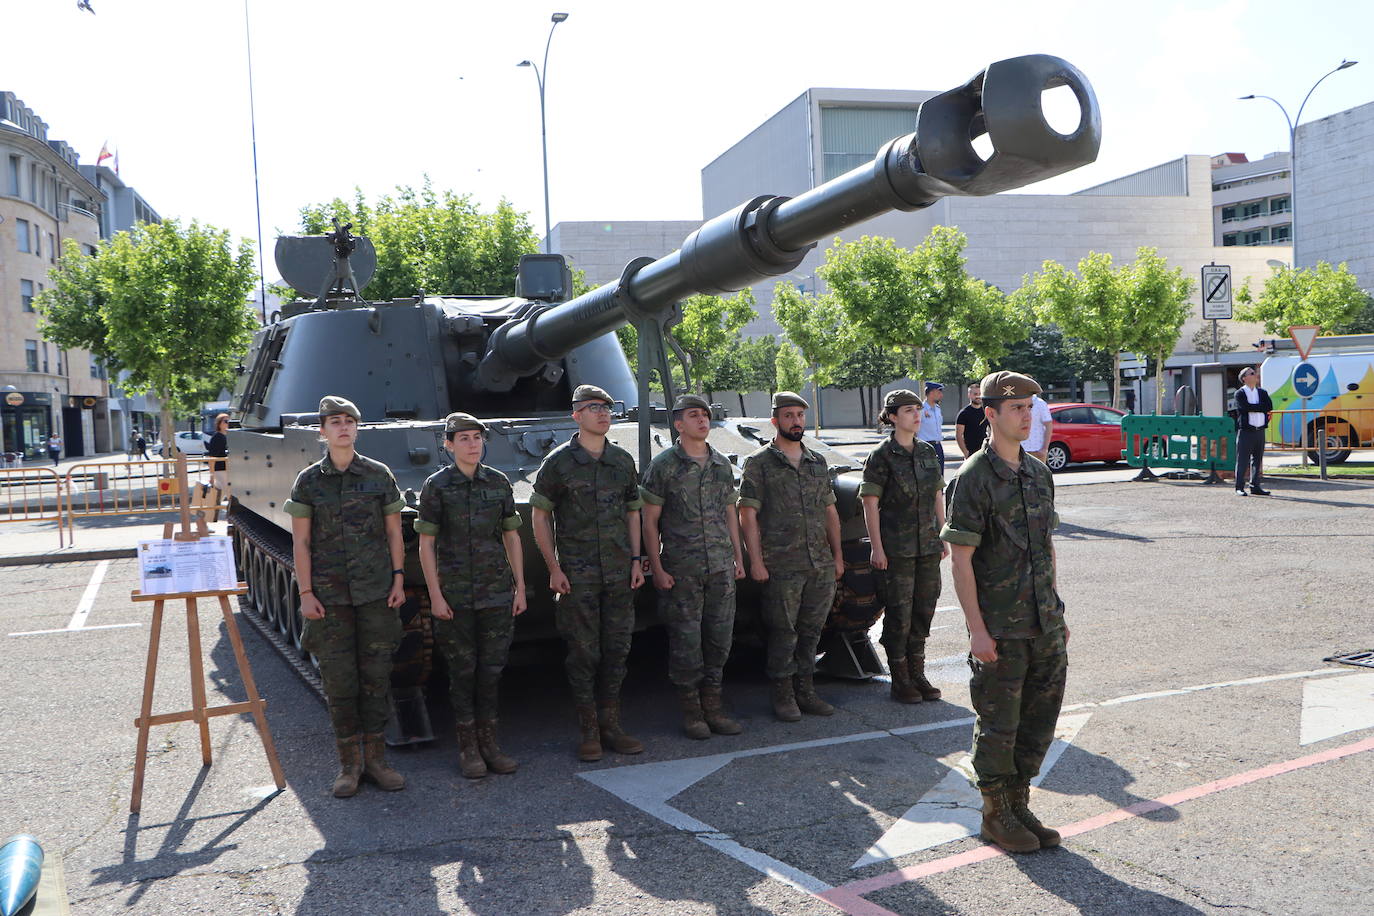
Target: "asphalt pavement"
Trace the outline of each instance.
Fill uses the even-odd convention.
[[[1322,662],[1333,653],[1371,648],[1369,564],[1374,487],[1273,478],[1270,498],[1235,499],[1229,487],[1186,482],[1073,486],[1060,490],[1057,559],[1072,632],[1068,693],[1058,741],[1032,802],[1045,821],[1065,828],[1064,847],[1019,857],[996,855],[968,832],[978,805],[961,774],[971,733],[964,632],[947,574],[928,654],[944,700],[913,706],[893,704],[882,681],[822,683],[838,713],[789,725],[771,719],[758,650],[738,647],[727,670],[727,699],[746,731],[697,743],[680,734],[661,632],[636,637],[624,717],[648,750],[587,765],[575,761],[572,705],[556,662],[509,668],[504,681],[502,743],[521,763],[518,774],[469,782],[458,775],[446,697],[431,698],[436,742],[390,753],[410,782],[405,792],[332,799],[333,748],[323,705],[250,625],[240,627],[289,785],[277,794],[249,717],[212,719],[213,766],[202,768],[194,722],[154,727],[141,816],[128,813],[150,608],[129,602],[135,564],[126,558],[0,567],[0,664],[6,737],[0,748],[0,831],[34,833],[63,863],[73,913],[251,914],[882,913],[1036,914],[1361,913],[1374,893],[1374,832],[1366,815],[1374,765],[1374,670]],[[211,705],[245,699],[221,615],[203,601],[199,621]],[[164,627],[154,713],[187,708],[190,696],[184,614],[178,606]]]

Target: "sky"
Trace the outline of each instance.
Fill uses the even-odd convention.
[[[361,190],[370,197],[429,178],[436,189],[468,194],[485,209],[506,197],[544,232],[538,83],[525,58],[542,66],[552,11],[570,14],[553,34],[545,77],[552,222],[701,219],[700,169],[809,87],[945,90],[961,84],[993,60],[1029,53],[1058,54],[1079,68],[1093,84],[1102,111],[1103,143],[1098,162],[1025,190],[1063,194],[1187,154],[1246,153],[1253,159],[1288,146],[1287,125],[1271,101],[1236,99],[1250,93],[1275,96],[1293,115],[1312,83],[1344,59],[1365,61],[1322,82],[1302,114],[1303,123],[1374,100],[1374,3],[1241,0],[954,3],[807,2],[555,0],[551,3],[417,0],[91,0],[94,14],[77,9],[75,0],[7,2],[0,89],[12,91],[49,124],[49,138],[69,141],[85,163],[94,163],[103,143],[119,153],[121,175],[165,218],[195,219],[256,240],[248,59],[250,37],[263,234],[270,252],[277,234],[298,231],[300,208]]]

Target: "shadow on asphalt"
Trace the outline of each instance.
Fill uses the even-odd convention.
[[[1153,539],[1148,537],[1105,529],[1090,528],[1060,521],[1062,522],[1054,530],[1055,537],[1066,537],[1072,539],[1115,539],[1146,543],[1153,543]]]
[[[1064,847],[1032,855],[1012,856],[1011,860],[1030,881],[1062,900],[1084,916],[1119,916],[1124,913],[1133,916],[1182,916],[1186,914],[1199,914],[1203,911],[1173,898],[1134,886],[1104,873],[1089,859]]]

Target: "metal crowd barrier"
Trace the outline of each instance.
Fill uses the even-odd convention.
[[[64,516],[69,542],[74,543],[74,523],[76,518],[127,515],[151,514],[177,511],[180,506],[180,492],[174,459],[92,462],[73,465],[68,469],[65,479],[66,510]],[[203,510],[213,512],[220,508],[211,495],[216,494],[222,502],[228,499],[228,488],[222,494],[214,490],[211,460],[229,461],[198,456],[186,458],[191,511]]]
[[[51,467],[31,467],[27,468],[0,468],[0,522],[58,521],[59,548],[65,546],[63,527],[63,515],[65,491],[65,481]]]
[[[1221,482],[1217,471],[1230,469],[1234,465],[1233,446],[1235,434],[1235,422],[1228,416],[1126,415],[1122,424],[1125,443],[1122,455],[1128,466],[1140,468],[1140,472],[1134,480],[1152,480],[1157,478],[1150,468],[1169,468],[1209,471],[1206,483]]]

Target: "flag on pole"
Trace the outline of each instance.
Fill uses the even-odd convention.
[[[120,169],[119,164],[119,157],[118,150],[117,147],[113,157],[114,161],[114,170],[117,176],[119,174]]]
[[[104,160],[112,157],[112,154],[109,152],[107,142],[103,143],[97,159],[97,166],[103,164]]]

